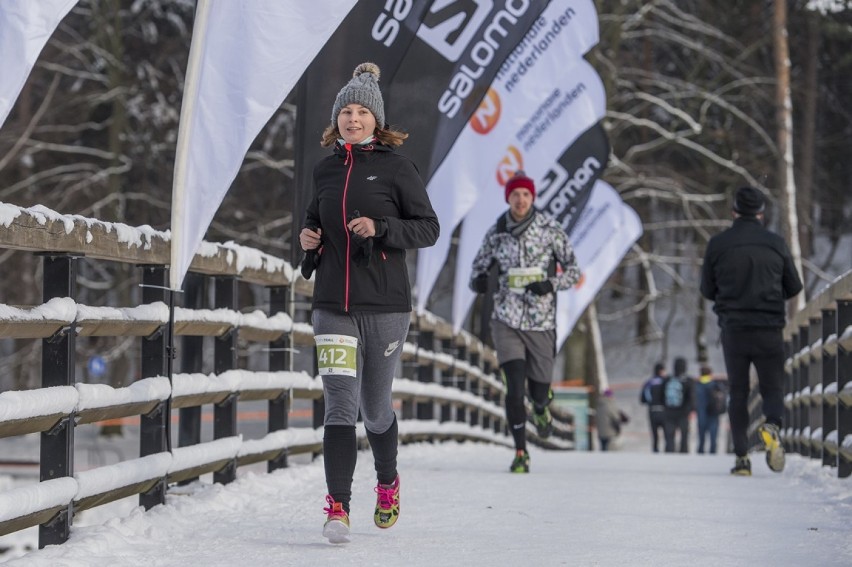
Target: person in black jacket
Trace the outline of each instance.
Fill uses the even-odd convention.
[[[762,223],[765,204],[763,194],[749,186],[736,191],[733,209],[734,225],[708,241],[702,271],[701,294],[713,302],[721,332],[721,339],[730,388],[729,417],[736,459],[732,474],[748,476],[751,472],[748,450],[747,430],[749,418],[747,405],[750,365],[754,365],[757,372],[765,422],[760,428],[760,435],[766,447],[766,457],[769,468],[777,473],[784,469],[785,458],[780,439],[784,406],[783,399],[784,358],[782,330],[785,324],[785,301],[799,293],[803,287],[786,244],[781,237],[764,228]]]
[[[670,453],[676,452],[689,453],[689,417],[694,408],[693,388],[694,380],[687,375],[687,360],[682,357],[676,357],[673,362],[673,374],[663,382],[664,421],[665,443],[665,452]],[[676,444],[676,435],[680,436]]]
[[[665,366],[662,362],[657,362],[654,367],[654,375],[644,382],[640,392],[639,402],[648,406],[648,416],[652,442],[652,452],[659,452],[659,442],[661,434],[664,434],[665,420],[665,409],[663,393],[663,385],[667,376],[667,372]]]
[[[349,542],[349,505],[357,452],[355,424],[360,410],[374,458],[378,484],[374,523],[382,529],[393,526],[399,515],[399,476],[397,470],[398,425],[392,406],[391,386],[410,324],[411,292],[406,264],[406,250],[432,246],[439,236],[439,223],[415,164],[394,151],[409,135],[386,126],[383,99],[378,86],[380,70],[374,63],[362,63],[336,97],[329,126],[324,133],[322,145],[333,146],[333,154],[319,161],[313,172],[313,194],[299,238],[306,255],[301,270],[307,278],[315,268],[312,323],[314,328],[319,372],[323,380],[325,410],[323,443],[328,505],[323,534],[333,543]]]

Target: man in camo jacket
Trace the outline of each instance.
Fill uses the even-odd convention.
[[[552,420],[548,406],[552,398],[551,385],[556,343],[556,292],[570,288],[581,278],[573,249],[565,232],[557,222],[534,207],[535,183],[519,170],[505,185],[505,198],[510,207],[488,231],[473,262],[470,287],[475,293],[487,293],[490,268],[496,264],[498,275],[498,288],[494,296],[491,331],[507,391],[506,400],[506,415],[515,443],[516,455],[510,468],[511,472],[529,472],[529,456],[526,450],[524,391],[528,389],[533,406],[533,417],[539,436],[546,438],[552,433]]]

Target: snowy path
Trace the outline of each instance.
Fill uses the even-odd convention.
[[[67,544],[40,550],[4,564],[13,567],[220,566],[333,566],[538,565],[606,566],[669,565],[711,566],[760,565],[852,565],[852,479],[838,480],[814,462],[792,455],[783,475],[770,474],[760,454],[753,455],[753,478],[729,477],[730,456],[662,455],[635,453],[556,453],[533,450],[530,475],[512,475],[506,472],[511,455],[509,449],[468,444],[404,446],[401,453],[402,513],[397,526],[384,532],[372,526],[373,478],[370,455],[360,452],[352,504],[353,542],[345,546],[330,546],[321,536],[324,484],[321,463],[299,464],[271,475],[249,473],[230,486],[200,485],[192,496],[170,496],[168,504],[144,514],[138,507],[127,516],[98,526],[75,527]]]

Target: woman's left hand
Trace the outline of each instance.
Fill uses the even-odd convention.
[[[367,217],[359,217],[352,220],[347,224],[347,228],[355,234],[364,238],[374,237],[376,233],[374,220]]]

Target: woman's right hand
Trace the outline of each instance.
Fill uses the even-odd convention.
[[[301,248],[305,251],[313,250],[319,247],[321,243],[321,228],[317,228],[315,232],[309,228],[303,228],[299,236]]]

